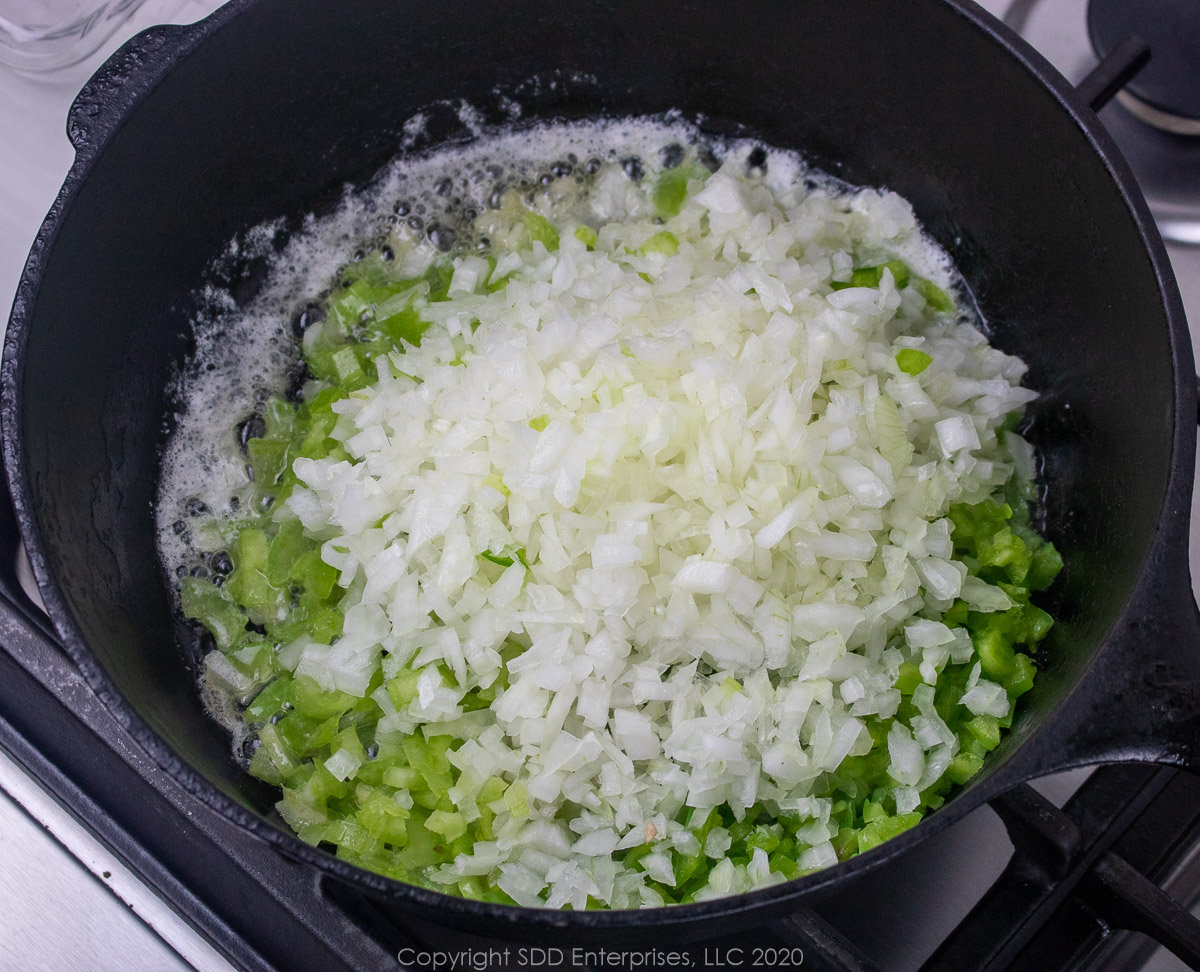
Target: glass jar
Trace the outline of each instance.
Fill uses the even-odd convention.
[[[47,71],[70,66],[79,62],[95,51],[138,10],[145,0],[0,0],[0,62],[27,71]]]

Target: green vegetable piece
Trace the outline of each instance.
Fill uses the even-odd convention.
[[[780,843],[780,837],[768,827],[758,826],[747,836],[745,843],[747,848],[760,848],[769,853],[778,848]]]
[[[1008,637],[995,627],[989,627],[972,633],[972,639],[979,655],[982,671],[990,679],[1003,683],[1014,671],[1015,654]]]
[[[689,827],[697,838],[702,844],[712,830],[721,824],[721,816],[718,807],[713,807],[706,811],[693,809],[688,822]],[[703,818],[698,820],[699,814],[703,814]]]
[[[922,684],[923,679],[918,665],[911,662],[903,662],[900,666],[899,673],[894,687],[905,696],[911,696],[917,687]]]
[[[415,346],[419,346],[423,335],[430,325],[427,321],[422,320],[416,308],[409,306],[378,321],[378,328],[399,348],[405,343]]]
[[[948,515],[953,525],[952,537],[957,550],[970,556],[976,556],[979,540],[986,540],[1007,527],[1008,520],[1013,516],[1013,509],[1006,504],[1001,505],[989,499],[975,505],[955,504],[950,507]]]
[[[530,235],[532,243],[541,242],[549,252],[553,252],[559,248],[559,234],[556,228],[544,217],[530,210],[524,210],[521,215],[524,224]]]
[[[380,849],[379,840],[355,821],[348,819],[331,821],[324,834],[324,840],[338,845],[338,854],[352,860],[377,853]],[[343,851],[349,852],[344,856]]]
[[[1028,642],[1035,645],[1045,637],[1054,624],[1054,619],[1045,611],[1030,603],[1024,610],[1028,628]]]
[[[293,618],[282,624],[266,624],[266,630],[271,637],[280,642],[293,641],[302,635],[307,635],[319,644],[330,644],[337,636],[342,634],[342,624],[346,619],[336,607],[319,607],[313,610],[313,597],[307,594],[302,594],[300,600],[301,610],[295,613]]]
[[[294,704],[296,711],[309,718],[322,721],[334,716],[340,717],[351,709],[358,700],[354,697],[339,691],[326,691],[314,679],[301,675],[294,678]]]
[[[589,251],[594,250],[598,240],[598,235],[595,229],[586,225],[581,225],[575,229],[574,236],[583,243]]]
[[[435,736],[427,739],[411,736],[405,738],[401,744],[409,765],[420,773],[428,789],[437,796],[445,796],[452,784],[451,771],[452,767],[445,755],[452,740],[449,736]]]
[[[1015,583],[1020,583],[1025,579],[1032,562],[1032,557],[1024,541],[1008,527],[1004,527],[989,536],[978,538],[976,545],[976,557],[981,566],[994,566],[1004,568],[1009,579]]]
[[[440,835],[448,841],[452,841],[466,834],[466,825],[460,813],[435,810],[429,816],[425,824],[426,828],[432,832]]]
[[[321,559],[319,548],[313,547],[300,556],[293,565],[289,575],[292,580],[319,598],[328,598],[336,585],[339,575],[339,571]]]
[[[969,613],[969,607],[965,601],[958,599],[951,606],[943,615],[942,620],[946,625],[952,627],[965,625],[968,619]]]
[[[642,245],[642,254],[658,253],[667,256],[671,256],[678,252],[679,246],[678,238],[671,232],[664,230],[655,234]]]
[[[1032,562],[1026,580],[1031,590],[1040,591],[1048,589],[1053,583],[1063,566],[1063,560],[1053,543],[1047,542],[1036,550],[1032,557]]]
[[[291,578],[292,571],[300,557],[314,545],[304,537],[302,523],[297,519],[283,521],[268,546],[266,575],[269,582],[278,587],[285,585]]]
[[[956,784],[964,784],[982,768],[983,759],[978,755],[967,752],[959,752],[954,758],[946,771],[946,775]]]
[[[905,814],[877,819],[865,825],[859,833],[858,838],[858,848],[860,852],[864,852],[896,836],[919,823],[922,817],[920,812],[915,811]]]
[[[420,774],[415,770],[408,767],[393,766],[387,768],[382,775],[382,783],[400,789],[407,790],[419,787],[423,784]]]
[[[312,755],[330,744],[338,729],[340,717],[336,716],[320,721],[306,717],[298,712],[292,712],[277,723],[276,727],[281,739],[285,740],[292,750],[301,755]]]
[[[274,786],[282,786],[284,778],[271,759],[266,749],[260,745],[254,751],[249,762],[248,771],[254,776]]]
[[[897,289],[902,289],[908,286],[911,278],[911,273],[908,267],[903,261],[897,260],[891,260],[883,265],[891,271],[893,276],[895,285]]]
[[[337,416],[331,412],[317,412],[314,407],[310,412],[310,423],[299,449],[299,455],[304,458],[317,459],[325,458],[329,453],[330,449],[327,441],[336,424]]]
[[[776,872],[783,875],[787,879],[791,879],[798,876],[797,862],[793,856],[778,851],[768,857],[768,862],[769,868],[772,872]]]
[[[508,788],[508,784],[500,777],[493,776],[488,779],[481,788],[476,798],[477,804],[482,808],[501,799]]]
[[[504,794],[503,801],[510,815],[515,819],[524,819],[530,815],[529,795],[525,787],[521,782],[517,781],[510,785]],[[631,851],[639,849],[635,847]]]
[[[1013,671],[1001,683],[1010,697],[1014,699],[1027,692],[1033,687],[1036,670],[1036,663],[1026,654],[1016,654],[1014,662]]]
[[[706,875],[708,870],[707,860],[703,855],[685,856],[676,851],[672,853],[672,860],[675,883],[675,887],[682,887],[697,875],[702,873]]]
[[[188,577],[181,581],[180,593],[182,610],[187,617],[198,621],[208,629],[221,650],[229,650],[245,633],[248,618],[245,613],[234,601],[227,589],[219,588],[207,579]]]
[[[296,416],[296,410],[290,403],[278,396],[272,396],[267,399],[263,413],[265,428],[263,438],[287,442],[291,438],[295,424]]]
[[[528,569],[527,553],[524,547],[506,546],[501,552],[486,551],[478,555],[488,561],[504,567],[512,566],[515,560]]]
[[[689,179],[698,174],[695,166],[686,164],[662,171],[655,182],[652,192],[652,202],[659,215],[670,217],[678,214],[686,198]]]
[[[356,728],[353,725],[339,731],[333,738],[330,744],[332,753],[345,750],[361,760],[365,758],[365,753]],[[346,696],[351,707],[357,700],[351,696]],[[331,708],[335,710],[338,706],[331,702],[326,708]],[[332,692],[328,694],[335,696],[344,694],[337,692]]]
[[[352,348],[346,347],[334,353],[332,357],[332,362],[338,381],[343,383],[353,379],[365,377],[357,356]]]
[[[920,293],[930,307],[936,311],[943,313],[953,313],[956,308],[954,301],[947,292],[929,280],[915,275],[911,281],[912,287]]]
[[[987,715],[976,715],[964,724],[969,733],[980,742],[985,750],[990,751],[1000,743],[1000,727],[996,717]]]
[[[280,675],[260,691],[251,703],[245,708],[244,715],[248,723],[264,722],[277,712],[283,711],[288,705],[294,704],[294,689],[292,675],[284,673]]]
[[[284,778],[297,768],[297,758],[291,748],[284,740],[275,726],[268,723],[259,730],[260,749],[264,752],[277,773]]]
[[[842,825],[838,830],[831,842],[839,861],[843,861],[855,855],[859,850],[858,842],[859,830],[850,826]]]
[[[923,372],[933,361],[932,356],[925,352],[914,348],[903,348],[896,355],[897,364],[901,372],[914,376]]]
[[[283,590],[271,584],[267,576],[269,541],[264,529],[246,528],[239,533],[233,553],[235,568],[230,575],[226,586],[230,593],[245,609],[251,620],[260,624],[282,618],[287,597]]]
[[[267,682],[277,674],[276,656],[272,645],[260,640],[243,640],[232,652],[227,652],[226,656],[234,668],[242,672],[254,682],[260,684]]]
[[[486,697],[477,690],[472,690],[465,695],[460,703],[464,712],[480,711],[489,708],[494,699],[490,697]]]
[[[403,669],[385,683],[388,695],[397,710],[401,710],[412,702],[417,696],[417,686],[420,673],[411,669]]]
[[[903,288],[909,283],[910,273],[906,264],[899,260],[891,260],[879,265],[854,269],[849,280],[831,282],[831,288],[836,291],[853,287],[874,288],[879,286],[882,280],[884,270],[890,270],[897,288]]]
[[[358,800],[360,808],[355,816],[356,822],[376,838],[396,846],[403,846],[407,840],[407,822],[410,812],[384,791],[372,788]]]

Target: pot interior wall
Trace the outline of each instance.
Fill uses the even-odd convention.
[[[168,379],[186,350],[191,295],[207,265],[234,233],[276,215],[296,213],[345,181],[364,178],[396,152],[405,119],[435,101],[466,99],[489,111],[496,89],[515,95],[529,118],[680,111],[719,131],[744,130],[770,143],[800,148],[818,165],[854,183],[889,186],[910,199],[927,228],[953,253],[989,319],[996,343],[1031,363],[1028,385],[1044,391],[1033,428],[1046,465],[1048,529],[1069,562],[1056,596],[1060,624],[1044,651],[1044,675],[1026,703],[1009,751],[1065,697],[1128,597],[1154,533],[1171,463],[1172,367],[1167,328],[1154,273],[1112,179],[1066,112],[1018,63],[947,3],[876,0],[710,3],[692,1],[474,4],[461,0],[413,0],[401,5],[364,0],[264,0],[234,3],[241,11],[189,56],[135,109],[79,189],[48,258],[31,319],[22,371],[23,443],[43,550],[74,622],[57,619],[66,640],[87,645],[124,700],[199,774],[248,807],[267,814],[274,797],[231,762],[227,737],[204,713],[175,637],[170,598],[156,558],[152,509]],[[432,139],[462,136],[450,109],[433,109]]]

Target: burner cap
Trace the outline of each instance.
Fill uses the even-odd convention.
[[[1099,57],[1103,58],[1130,35],[1138,35],[1150,45],[1151,59],[1125,90],[1156,112],[1172,116],[1181,121],[1200,123],[1200,2],[1193,0],[1089,0],[1087,21],[1092,45]]]

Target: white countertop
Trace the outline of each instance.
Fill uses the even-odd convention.
[[[192,968],[215,972],[230,968],[201,938],[143,887],[0,753],[0,799],[0,968],[37,972],[164,972]],[[72,161],[73,154],[64,132],[67,110],[78,89],[120,41],[153,22],[192,22],[219,6],[218,0],[149,0],[120,34],[82,64],[46,76],[22,75],[0,65],[0,325],[2,329],[30,245]],[[1192,320],[1194,342],[1200,326],[1200,248],[1173,247],[1171,253]],[[1089,65],[1069,62],[1056,64],[1073,81],[1078,81]],[[1192,562],[1200,549],[1200,517],[1193,516]],[[983,5],[999,16],[1011,0],[984,0]],[[1080,0],[1072,0],[1067,9],[1082,9]],[[1079,29],[1066,23],[1063,30]]]

